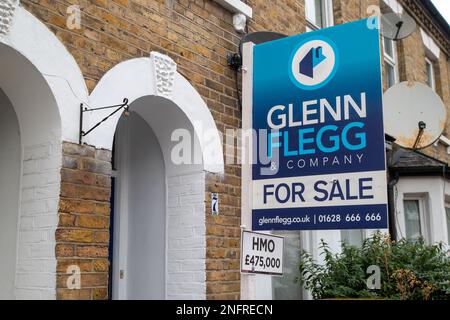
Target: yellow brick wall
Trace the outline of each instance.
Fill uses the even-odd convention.
[[[57,299],[106,299],[108,291],[108,271],[109,266],[108,257],[110,212],[111,174],[111,152],[106,150],[97,150],[93,147],[64,142],[63,147],[63,166],[61,172],[61,189],[59,209],[59,222],[56,234],[57,282]],[[70,265],[76,265],[80,268],[82,280],[80,290],[71,290],[67,288],[68,275],[67,270]]]

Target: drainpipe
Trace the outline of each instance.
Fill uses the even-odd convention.
[[[390,174],[389,177],[388,186],[387,184],[388,190],[388,204],[389,226],[389,231],[391,239],[392,240],[397,240],[396,219],[395,220],[396,214],[396,210],[394,188],[397,183],[398,183],[399,179],[399,175],[397,172],[393,174],[395,175]]]

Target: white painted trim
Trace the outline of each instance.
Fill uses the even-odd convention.
[[[123,170],[118,171],[115,188],[115,210],[114,215],[113,246],[113,260],[112,265],[113,269],[112,282],[113,287],[112,294],[112,299],[119,300],[124,300],[127,296],[127,276],[128,267],[127,263],[128,259],[128,214],[129,212],[128,207],[129,203],[128,199],[129,191],[129,177],[127,173],[129,173],[129,144],[124,143],[124,152],[114,155],[116,157],[117,167],[121,167]],[[117,139],[127,141],[129,133],[128,126],[126,126],[123,135],[118,136]],[[120,280],[120,270],[124,270],[125,274],[124,278]],[[118,141],[116,142],[119,144],[122,142]]]
[[[432,62],[429,58],[425,57],[425,59],[426,65],[430,65],[431,69],[431,87],[435,92],[435,73],[433,61]],[[427,77],[428,75],[428,70],[427,72]],[[427,66],[426,67],[427,69]]]
[[[419,219],[420,231],[422,236],[428,244],[430,241],[429,236],[430,222],[428,221],[428,217],[431,218],[430,214],[427,209],[428,196],[425,192],[420,194],[404,194],[403,197],[403,204],[402,202],[404,212],[405,220],[404,219],[405,227],[405,233],[406,231],[406,211],[404,207],[404,201],[417,201],[419,208]]]
[[[433,39],[421,28],[420,27],[420,31],[423,43],[427,50],[428,55],[432,55],[432,59],[438,60],[440,56],[440,49],[439,47]]]
[[[251,7],[243,2],[239,0],[213,0],[216,2],[221,5],[225,8],[234,13],[240,13],[244,14],[247,18],[252,18],[253,11]]]
[[[425,237],[428,243],[434,244],[441,241],[446,242],[447,238],[446,233],[447,233],[445,220],[445,199],[450,191],[450,183],[442,177],[401,177],[397,185],[395,186],[396,190],[395,204],[396,212],[396,224],[397,232],[400,238],[406,237],[405,228],[405,221],[403,200],[406,199],[422,198],[424,200],[423,204],[424,214],[421,218],[425,219],[426,231]]]
[[[248,230],[252,230],[252,155],[252,137],[251,135],[246,139],[242,138],[242,154],[243,160],[241,169],[242,189],[241,196],[241,226]],[[254,45],[252,42],[244,43],[243,50],[242,85],[242,127],[244,132],[252,129],[253,83],[253,51]],[[255,276],[250,274],[241,274],[241,299],[248,300],[255,299],[256,294],[255,289]]]
[[[393,12],[397,14],[401,14],[403,12],[403,8],[401,4],[396,0],[383,0],[383,1]]]
[[[438,140],[434,143],[434,146],[437,147],[439,143],[441,143],[445,146],[447,147],[447,151],[446,149],[447,154],[450,154],[450,139],[449,139],[443,135],[441,135]]]
[[[449,146],[450,146],[450,139],[449,139],[443,135],[441,135],[439,139],[439,141],[443,143],[444,145]]]
[[[450,222],[447,218],[447,213],[446,209],[449,208],[450,208],[450,203],[446,201],[444,207],[444,215],[445,215],[444,219],[448,230],[450,230]],[[447,231],[447,247],[449,251],[450,249],[450,235],[449,231]]]
[[[333,4],[333,0],[325,0],[326,2],[325,1],[326,23],[326,27],[329,27],[334,26],[334,13]]]
[[[334,17],[333,4],[333,0],[322,0],[321,5],[322,14],[322,18],[323,28],[325,28],[330,27],[334,25]],[[305,18],[307,23],[306,28],[306,32],[308,32],[314,30],[320,29],[321,28],[314,23],[306,18],[307,11],[306,2],[305,4]]]
[[[397,43],[390,39],[386,39],[392,43],[392,50],[393,56],[390,56],[390,55],[386,53],[385,44],[385,39],[383,36],[382,42],[383,52],[384,62],[388,63],[392,68],[393,66],[394,74],[394,81],[396,85],[399,81],[398,61],[397,48]],[[384,69],[384,63],[381,68]]]

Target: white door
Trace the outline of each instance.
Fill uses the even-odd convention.
[[[165,299],[166,259],[166,179],[163,155],[157,139],[147,122],[136,113],[131,113],[130,116],[121,118],[117,127],[115,139],[115,146],[116,186],[114,206],[113,277],[113,299]]]
[[[21,147],[18,121],[14,110],[8,98],[0,88],[0,144],[1,148],[0,155],[0,299],[14,299],[14,285],[16,261],[18,220],[19,212],[19,207],[20,187],[19,187],[21,168]]]

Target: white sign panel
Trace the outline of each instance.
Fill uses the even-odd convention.
[[[241,263],[241,272],[250,273],[255,273],[277,275],[283,275],[283,261],[284,239],[283,237],[264,234],[247,231],[243,230],[242,236]]]

